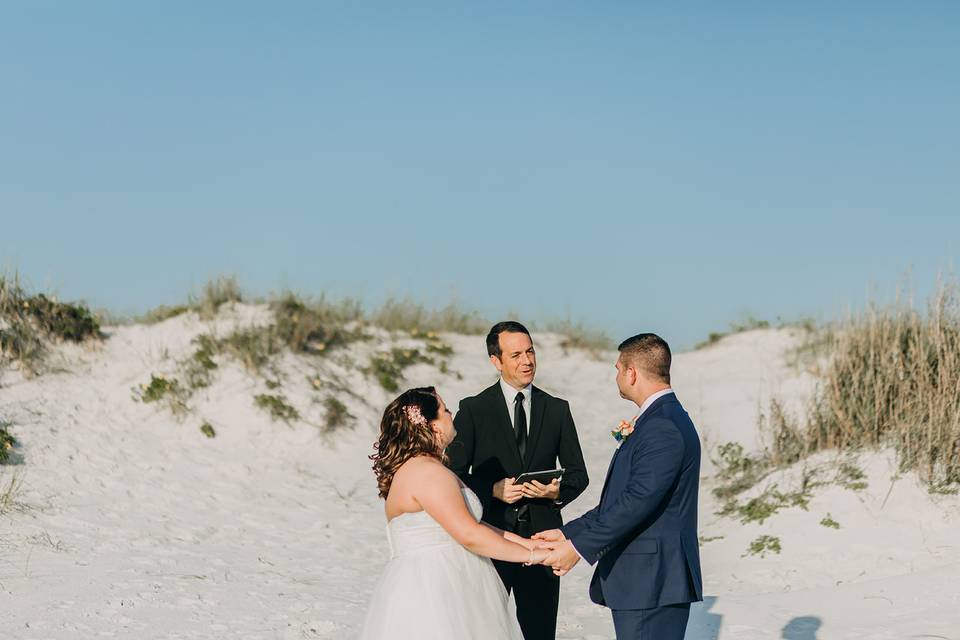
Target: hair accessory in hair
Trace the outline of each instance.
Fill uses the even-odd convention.
[[[422,414],[419,405],[407,405],[404,409],[407,416],[410,422],[417,426],[425,426],[428,422]]]

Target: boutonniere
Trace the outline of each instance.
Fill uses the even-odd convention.
[[[624,442],[633,432],[635,428],[635,419],[631,421],[621,420],[618,427],[610,432],[611,434],[618,443]]]

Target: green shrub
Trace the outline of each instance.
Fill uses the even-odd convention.
[[[354,321],[359,311],[351,301],[335,306],[322,301],[308,304],[290,292],[272,303],[271,308],[274,314],[274,323],[269,325],[240,328],[219,341],[217,345],[218,349],[240,360],[250,370],[259,372],[277,355],[287,349],[298,354],[325,355],[335,349],[365,337],[360,328],[347,328],[348,324]]]
[[[254,397],[254,402],[257,407],[268,411],[273,420],[280,420],[289,423],[300,418],[299,412],[292,406],[288,404],[284,396],[280,395],[259,394]]]
[[[452,346],[444,342],[435,339],[431,339],[426,344],[426,350],[428,354],[444,357],[448,357],[454,354]]]
[[[40,293],[29,299],[26,303],[29,307],[29,314],[42,332],[51,337],[73,342],[81,342],[88,339],[102,337],[98,322],[86,305],[61,303]]]
[[[766,489],[759,495],[749,500],[745,504],[740,504],[733,500],[728,501],[717,515],[729,516],[736,515],[742,523],[757,522],[761,524],[780,510],[795,505],[807,511],[809,500],[813,496],[809,487],[794,492],[782,493],[774,486]]]
[[[713,460],[718,469],[717,477],[720,482],[713,490],[713,495],[722,500],[728,500],[757,484],[773,467],[772,462],[768,456],[760,455],[746,455],[742,446],[734,441],[718,446],[717,451],[720,458]]]
[[[345,325],[358,319],[360,312],[355,303],[347,301],[339,305],[327,304],[322,298],[319,302],[308,303],[291,293],[287,293],[271,304],[276,320],[275,330],[279,340],[295,353],[307,353],[322,354],[361,338],[363,334],[358,330],[348,330]]]
[[[164,375],[152,375],[150,383],[141,385],[142,392],[141,397],[142,402],[147,403],[155,402],[163,399],[169,393],[178,386],[177,380],[168,380]]]
[[[149,383],[141,384],[135,391],[135,398],[145,403],[165,401],[175,415],[183,415],[189,410],[187,402],[197,389],[208,387],[212,382],[212,372],[219,367],[213,358],[218,348],[218,342],[210,334],[202,334],[192,341],[198,347],[189,357],[178,363],[179,370],[185,383],[174,377],[168,378],[163,375],[152,375]]]
[[[197,349],[182,365],[187,386],[192,390],[208,387],[212,381],[212,372],[219,367],[213,358],[219,350],[219,346],[215,338],[209,334],[202,334],[194,339],[193,343],[197,345]]]
[[[9,427],[12,426],[10,422],[0,420],[0,464],[7,464],[10,459],[10,452],[18,443],[14,436],[9,433]]]
[[[837,474],[837,483],[845,488],[857,491],[868,488],[868,483],[865,481],[866,475],[860,468],[853,464],[848,462],[843,462],[839,467]]]
[[[766,556],[767,552],[772,553],[780,554],[781,550],[781,545],[779,537],[767,535],[762,535],[752,541],[747,551],[744,555],[760,555],[761,558]]]
[[[45,340],[80,342],[90,339],[101,339],[103,335],[98,321],[88,307],[82,304],[63,303],[42,293],[31,295],[21,287],[18,277],[10,280],[0,275],[0,361],[9,360],[20,362],[27,373],[37,373],[45,351]]]
[[[350,424],[355,419],[349,412],[346,405],[335,396],[329,395],[323,401],[325,409],[325,430],[328,432],[333,432]]]
[[[138,397],[143,403],[166,402],[171,411],[176,415],[184,414],[187,410],[186,402],[189,394],[176,378],[167,378],[161,374],[152,374],[149,384],[141,384],[138,391]]]
[[[840,527],[839,523],[833,519],[829,513],[819,522],[822,526],[835,529],[839,529]]]
[[[0,328],[0,365],[6,360],[18,361],[24,366],[27,373],[37,373],[45,351],[45,347],[39,334],[27,323],[11,323],[4,328]]]
[[[393,348],[388,352],[380,352],[371,356],[366,372],[376,378],[382,388],[391,393],[399,391],[405,369],[414,364],[421,363],[434,364],[433,359],[425,355],[418,349]]]
[[[221,350],[234,357],[244,364],[246,368],[252,371],[259,371],[270,362],[273,357],[281,352],[284,344],[278,339],[272,326],[239,328],[218,342]]]
[[[211,438],[215,438],[216,434],[214,427],[210,423],[205,421],[200,425],[200,430],[206,437]]]

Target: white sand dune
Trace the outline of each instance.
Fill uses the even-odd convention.
[[[110,328],[111,337],[97,348],[62,347],[55,355],[63,370],[28,380],[9,370],[0,376],[0,417],[13,422],[24,464],[0,467],[0,492],[17,473],[23,484],[14,509],[0,517],[0,632],[4,638],[351,638],[357,633],[370,591],[387,559],[383,516],[368,458],[382,408],[391,397],[358,369],[385,340],[361,343],[321,360],[287,356],[278,364],[283,393],[304,418],[288,427],[253,406],[253,394],[268,392],[265,381],[222,357],[214,384],[193,397],[193,412],[180,423],[162,408],[133,401],[131,390],[155,373],[174,373],[176,360],[191,353],[190,339],[212,328],[191,313],[156,325]],[[899,477],[888,453],[861,456],[867,488],[856,492],[833,484],[817,488],[806,510],[793,506],[756,525],[717,515],[709,477],[703,481],[700,529],[707,601],[694,609],[688,639],[749,639],[960,638],[960,551],[955,540],[960,508],[957,496],[930,496],[911,474]],[[733,440],[758,448],[757,413],[774,394],[796,409],[808,398],[815,381],[787,365],[783,356],[797,339],[788,331],[763,330],[732,336],[707,349],[675,357],[675,388],[710,446]],[[538,385],[571,401],[592,480],[587,492],[564,512],[570,519],[595,504],[613,445],[608,429],[635,409],[616,395],[612,354],[600,361],[580,352],[563,353],[556,335],[535,335],[540,355]],[[451,335],[450,375],[421,364],[407,370],[408,385],[435,384],[450,404],[494,381],[481,337]],[[563,581],[560,638],[613,638],[608,612],[590,603],[586,593],[591,570],[581,564]],[[339,394],[357,420],[354,428],[322,436],[322,395],[306,380],[309,375],[337,382],[348,390]],[[216,331],[269,319],[263,307],[236,305],[211,326]],[[742,557],[751,541],[763,533],[781,538],[781,554]],[[797,481],[800,467],[777,473],[763,482],[786,487]],[[216,428],[217,438],[207,439],[198,428],[205,419]],[[841,528],[832,530],[819,523],[829,513]],[[714,469],[705,459],[705,476]]]

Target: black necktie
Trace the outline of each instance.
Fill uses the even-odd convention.
[[[514,426],[517,445],[522,459],[525,455],[525,451],[527,435],[527,421],[523,402],[524,400],[524,393],[518,392],[515,399]]]

